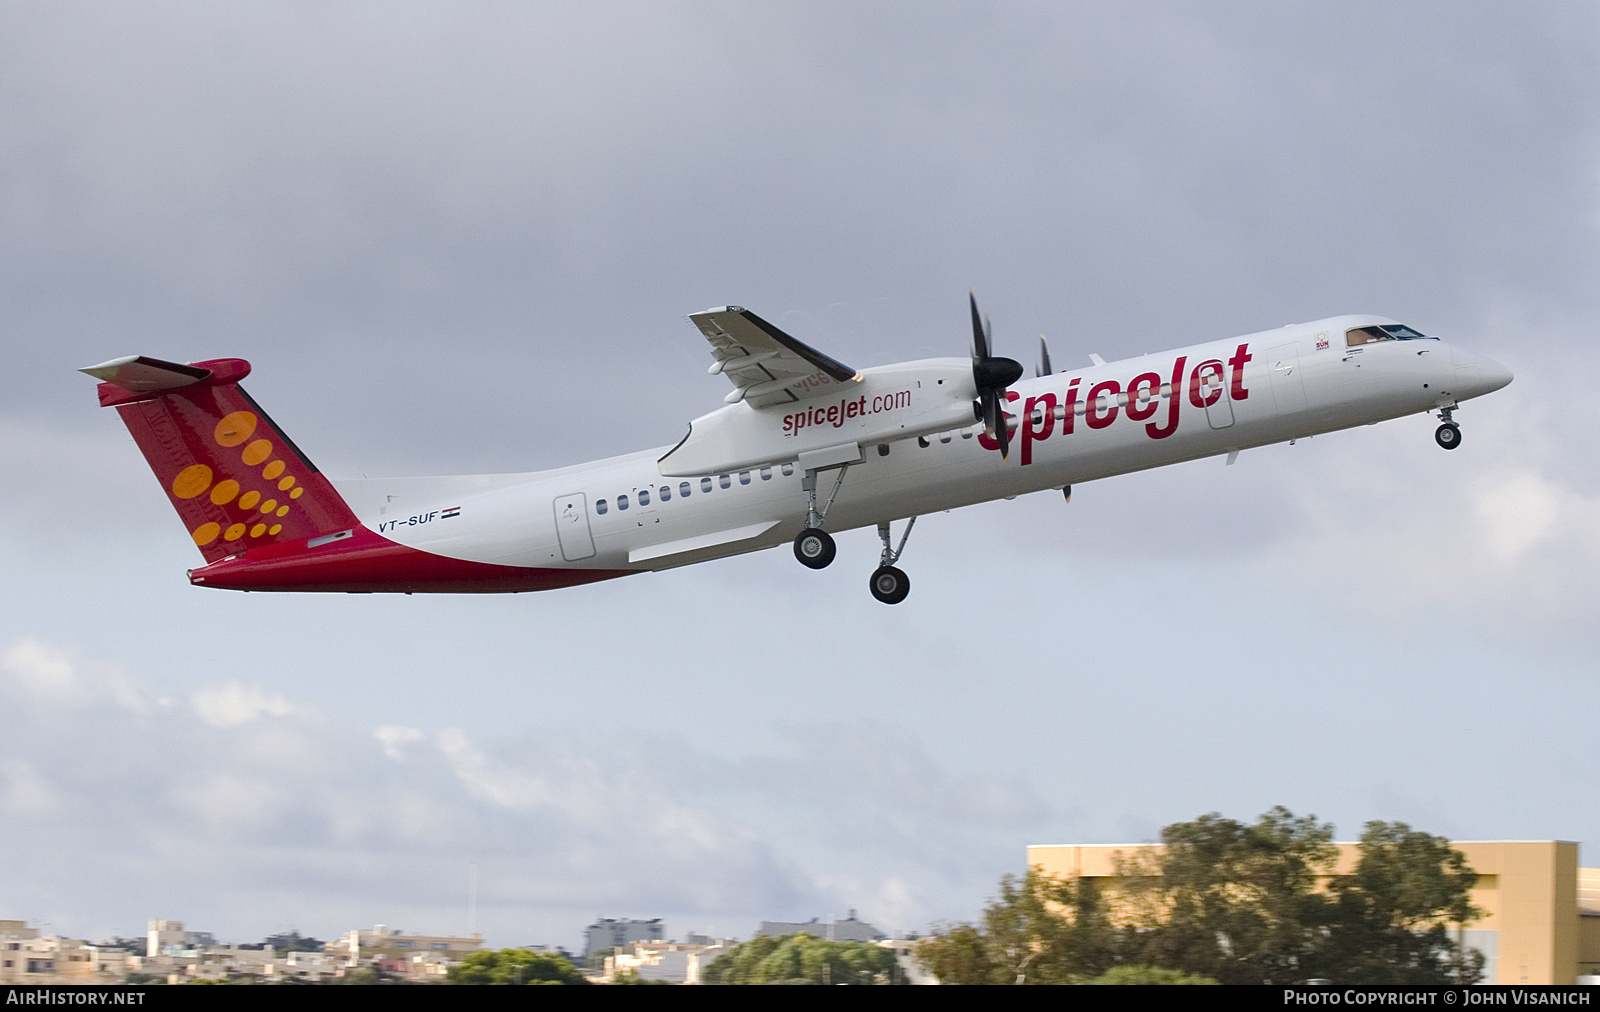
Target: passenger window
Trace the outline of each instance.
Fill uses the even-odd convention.
[[[771,480],[772,476],[772,468],[769,466],[765,466],[760,469],[760,476],[763,481]]]
[[[629,507],[629,497],[625,494],[617,495],[617,507],[619,511],[626,511]]]
[[[785,463],[781,465],[781,473],[785,476],[790,476],[793,474],[794,466],[792,463]]]
[[[748,485],[751,481],[751,471],[741,471],[739,474],[739,480],[741,485]]]
[[[648,489],[637,489],[636,491],[639,505],[642,507],[650,504],[650,493]]]
[[[917,436],[917,442],[920,448],[928,448],[930,444],[926,437],[922,436]]]
[[[731,485],[731,478],[729,474],[722,474],[718,476],[719,486],[723,489],[728,489]]]
[[[607,500],[603,499],[597,499],[595,505],[596,513],[600,515],[606,514],[608,510]]]
[[[947,444],[951,442],[953,434],[952,432],[947,431],[939,434],[939,441],[944,444]]]
[[[688,497],[691,493],[691,485],[688,481],[680,482],[679,491],[680,498]]]
[[[890,451],[889,445],[885,443],[886,444],[880,444],[877,448],[878,454],[881,456],[885,456],[889,455]]]
[[[706,477],[702,477],[700,481],[702,493],[708,493],[712,491],[713,487],[712,479],[708,476]]]
[[[662,502],[670,501],[671,497],[671,487],[668,485],[664,485],[659,488],[659,497]]]
[[[961,431],[961,437],[964,439],[969,439],[973,438],[974,430],[972,427],[964,427]]]

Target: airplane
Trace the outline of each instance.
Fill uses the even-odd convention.
[[[910,578],[897,566],[918,515],[1056,488],[1070,501],[1072,485],[1224,453],[1230,465],[1243,450],[1415,414],[1437,412],[1436,444],[1449,451],[1460,446],[1457,405],[1511,383],[1507,367],[1390,319],[1363,315],[1341,316],[1109,363],[1092,354],[1087,368],[1054,370],[1044,337],[1032,379],[1018,361],[994,355],[989,323],[971,293],[972,354],[857,370],[811,347],[743,307],[724,305],[688,317],[710,344],[712,372],[732,381],[724,406],[693,420],[675,444],[573,466],[527,473],[357,480],[327,478],[240,385],[251,365],[235,357],[181,364],[132,355],[80,370],[97,379],[100,405],[116,407],[206,561],[187,574],[193,586],[247,591],[451,593],[545,591],[792,544],[801,565],[820,570],[835,559],[834,532],[876,525],[882,548],[868,588],[881,603],[898,604],[910,593]],[[897,546],[890,525],[904,520]]]

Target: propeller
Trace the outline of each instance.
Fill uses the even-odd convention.
[[[974,294],[969,291],[973,333],[972,372],[978,395],[977,415],[984,424],[987,434],[998,442],[1003,461],[1008,456],[1010,433],[1004,410],[1006,388],[1023,376],[1024,367],[1013,359],[991,356],[990,325],[987,317],[980,317]]]

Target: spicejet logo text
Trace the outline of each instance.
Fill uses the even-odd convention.
[[[854,399],[842,400],[837,404],[824,407],[816,407],[785,415],[783,419],[783,431],[785,435],[793,435],[807,427],[827,425],[837,428],[843,425],[847,420],[910,406],[912,393],[910,388],[902,391],[871,397],[861,396]]]
[[[1186,378],[1188,399],[1193,406],[1202,409],[1216,404],[1226,392],[1232,400],[1247,400],[1250,392],[1243,386],[1244,366],[1254,358],[1248,352],[1248,344],[1241,344],[1226,364],[1216,359],[1203,360],[1186,372],[1187,356],[1176,357],[1169,378],[1150,371],[1134,377],[1124,388],[1118,380],[1104,380],[1091,385],[1079,406],[1079,378],[1072,379],[1061,402],[1060,435],[1072,435],[1078,415],[1090,429],[1104,429],[1116,421],[1119,411],[1136,422],[1145,422],[1145,430],[1150,439],[1164,439],[1174,434],[1178,425]],[[1050,438],[1057,430],[1058,397],[1053,392],[1025,399],[1020,420],[1020,465],[1032,464],[1032,443]],[[982,432],[978,440],[987,449],[998,450],[998,442]],[[1162,398],[1168,402],[1164,420],[1155,420]],[[1022,397],[1015,392],[1008,392],[1008,400],[1015,402]]]

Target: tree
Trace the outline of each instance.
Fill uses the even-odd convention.
[[[1198,975],[1186,974],[1181,971],[1134,964],[1115,966],[1098,977],[1082,980],[1083,985],[1217,985],[1221,983],[1214,978]]]
[[[498,950],[478,950],[468,955],[464,961],[448,970],[448,982],[456,984],[487,984],[500,985],[523,984],[587,984],[588,982],[571,962],[562,956],[551,953],[509,948]]]
[[[1020,880],[1008,875],[1001,877],[1000,895],[985,908],[980,927],[965,923],[944,929],[918,945],[918,958],[924,968],[946,983],[1043,984],[1072,982],[1081,977],[1097,975],[1117,964],[1124,939],[1112,925],[1094,887],[1080,879],[1058,879],[1033,868]]]
[[[1089,881],[1055,879],[1034,868],[1021,881],[1007,874],[979,923],[950,926],[919,945],[918,957],[924,967],[947,983],[1090,983],[1141,975],[1245,984],[1284,983],[1327,977],[1343,983],[1470,983],[1482,976],[1482,954],[1463,951],[1449,931],[1482,915],[1468,901],[1476,876],[1448,842],[1398,823],[1368,823],[1353,874],[1338,877],[1332,826],[1276,807],[1250,825],[1213,814],[1164,828],[1161,848],[1141,850],[1118,862],[1116,892],[1101,896]]]
[[[142,956],[147,953],[147,941],[145,937],[128,938],[121,936],[113,936],[111,940],[95,943],[97,948],[104,950],[119,950]]]
[[[319,952],[324,951],[326,943],[312,937],[302,937],[296,929],[288,932],[265,937],[260,948],[273,950],[281,954],[292,952]]]
[[[871,943],[823,940],[804,931],[782,936],[759,936],[720,955],[705,970],[701,979],[708,984],[841,984],[864,985],[901,983],[894,954],[891,950]]]
[[[1484,957],[1480,952],[1466,952],[1450,937],[1448,925],[1469,923],[1483,914],[1470,903],[1470,890],[1478,877],[1467,865],[1464,855],[1450,847],[1447,839],[1411,829],[1406,823],[1368,822],[1359,844],[1360,858],[1353,875],[1336,878],[1330,885],[1326,970],[1321,975],[1337,980],[1364,983],[1474,983],[1482,976]]]
[[[1211,813],[1191,822],[1171,824],[1162,831],[1163,850],[1138,855],[1118,870],[1141,913],[1133,961],[1208,976],[1229,984],[1285,983],[1307,979],[1321,943],[1325,897],[1316,891],[1319,875],[1331,871],[1338,852],[1332,844],[1333,827],[1310,816],[1298,818],[1277,806],[1249,825]]]

